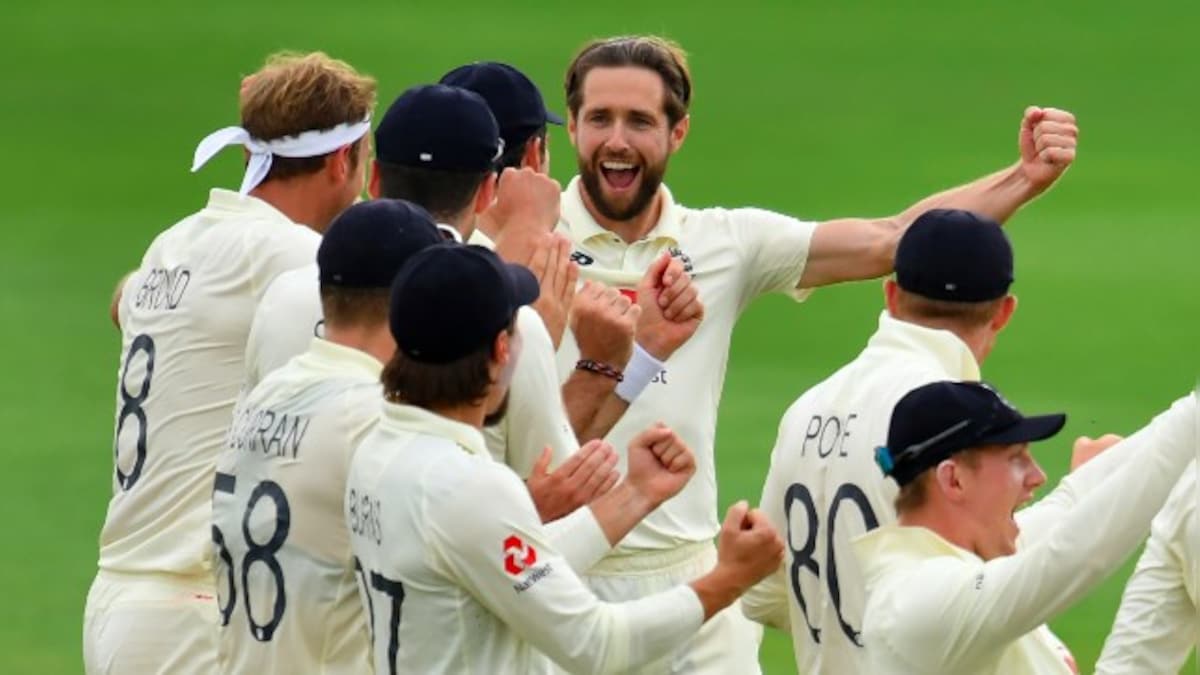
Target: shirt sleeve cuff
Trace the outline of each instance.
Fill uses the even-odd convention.
[[[608,539],[592,511],[589,507],[584,506],[564,517],[546,524],[545,528],[548,538],[574,571],[579,574],[585,573],[611,549]]]

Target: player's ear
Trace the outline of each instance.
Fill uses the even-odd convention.
[[[325,167],[330,173],[331,178],[335,184],[340,184],[348,180],[352,173],[352,163],[350,155],[354,146],[352,145],[347,145],[338,149],[326,157]]]
[[[1008,294],[1002,299],[1001,304],[996,314],[991,320],[990,325],[994,332],[998,332],[1005,328],[1011,319],[1016,309],[1018,303],[1015,295]]]
[[[963,494],[963,484],[959,465],[951,459],[945,459],[934,468],[934,478],[933,482],[937,489],[945,498],[953,503],[961,501]]]
[[[373,199],[379,199],[381,192],[381,180],[378,162],[373,159],[371,161],[371,167],[368,185],[368,194]]]
[[[568,111],[566,126],[568,137],[573,147],[577,147],[578,145],[576,141],[577,127],[577,119],[574,111]]]
[[[493,171],[489,171],[481,183],[479,188],[476,193],[474,204],[474,213],[479,214],[489,209],[495,200],[496,192],[497,174]]]
[[[883,287],[885,299],[885,305],[890,316],[894,318],[898,318],[898,303],[899,287],[894,278],[886,278],[883,283]]]
[[[690,115],[686,115],[675,124],[670,131],[670,152],[675,153],[680,149],[690,129]]]
[[[502,329],[494,339],[492,346],[492,367],[496,368],[498,372],[506,365],[510,357],[510,336],[507,330]]]

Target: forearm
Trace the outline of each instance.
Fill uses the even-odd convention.
[[[750,620],[785,631],[790,631],[790,618],[788,610],[788,600],[784,568],[766,578],[748,590],[742,598],[741,606],[744,615]]]
[[[1023,205],[1037,196],[1039,192],[1028,180],[1020,169],[1020,163],[1008,167],[965,184],[928,196],[904,210],[897,218],[902,229],[923,213],[933,208],[953,208],[966,210],[987,216],[1003,224]]]
[[[616,546],[635,526],[659,505],[642,496],[626,479],[608,492],[587,504],[611,546]]]
[[[575,571],[580,574],[585,573],[611,549],[611,544],[607,533],[598,520],[595,511],[590,508],[579,508],[570,514],[544,525],[547,538]]]
[[[562,396],[571,426],[581,444],[594,439],[603,438],[612,428],[628,408],[628,404],[615,395],[617,380],[599,374],[576,369],[562,386]]]

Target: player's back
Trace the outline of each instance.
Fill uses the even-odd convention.
[[[246,340],[256,302],[275,274],[312,261],[320,238],[315,232],[295,224],[262,200],[214,189],[205,208],[161,233],[149,247],[140,266],[125,283],[118,313],[122,332],[122,354],[118,368],[114,444],[115,462],[113,494],[101,535],[99,564],[102,570],[126,573],[159,573],[206,576],[210,574],[209,522],[213,464],[222,444],[243,375]]]
[[[864,580],[849,543],[871,529],[895,521],[896,484],[884,477],[874,458],[876,446],[885,445],[892,410],[898,400],[915,387],[941,379],[978,379],[978,370],[967,348],[954,335],[894,320],[885,314],[866,349],[852,362],[806,392],[785,413],[773,453],[765,498],[779,503],[763,504],[786,529],[788,609],[799,673],[866,673],[860,645],[864,602]]]
[[[449,561],[461,557],[456,541],[475,529],[474,521],[488,518],[488,503],[527,492],[513,471],[491,459],[479,431],[411,406],[385,404],[382,419],[361,443],[352,460],[347,481],[345,513],[349,523],[356,567],[360,567],[368,610],[372,616],[375,671],[424,675],[431,673],[528,673],[545,661],[466,588],[479,570],[462,568]],[[502,570],[520,540],[515,543],[495,541],[495,558],[475,563]],[[494,592],[523,594],[527,589],[517,582],[516,573]],[[539,577],[530,574],[524,583],[531,587]]]
[[[240,404],[224,451],[219,458],[213,492],[213,537],[218,556],[216,572],[221,628],[219,642],[220,663],[227,673],[294,673],[320,671],[326,673],[363,673],[370,668],[365,618],[356,586],[349,539],[342,511],[346,472],[353,449],[376,421],[382,400],[378,379],[381,364],[364,352],[314,338],[309,349],[266,377]]]

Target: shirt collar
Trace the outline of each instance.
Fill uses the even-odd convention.
[[[449,224],[438,223],[436,226],[443,238],[447,241],[454,241],[461,244],[463,241],[461,233],[455,228]]]
[[[890,349],[923,354],[935,359],[946,372],[962,380],[977,381],[981,377],[979,365],[969,347],[953,332],[946,330],[929,328],[893,318],[886,310],[880,314],[878,331],[869,339],[868,349]]]
[[[242,214],[251,214],[264,219],[276,221],[282,224],[293,225],[297,224],[268,202],[259,198],[249,195],[244,195],[237,192],[220,188],[212,188],[210,192],[207,208],[214,210],[235,212]]]
[[[470,454],[490,457],[481,431],[469,425],[447,418],[425,409],[403,404],[397,404],[385,401],[383,408],[383,417],[391,426],[417,433],[442,438],[454,442]]]
[[[875,529],[852,540],[852,547],[868,583],[872,583],[905,561],[949,556],[966,562],[977,563],[982,561],[977,555],[953,544],[928,528],[916,526],[905,526],[893,523]]]
[[[361,350],[342,345],[325,339],[314,337],[304,355],[308,366],[333,371],[343,374],[349,371],[368,377],[375,381],[379,381],[383,366],[375,357]]]
[[[577,175],[568,185],[562,196],[560,208],[561,219],[574,242],[585,243],[600,237],[612,238],[614,234],[597,223],[584,204],[581,193],[582,185],[581,178]],[[665,184],[659,186],[659,193],[663,199],[659,220],[643,239],[647,241],[652,241],[664,239],[675,245],[679,243],[682,229],[683,209],[676,204],[670,191]]]

